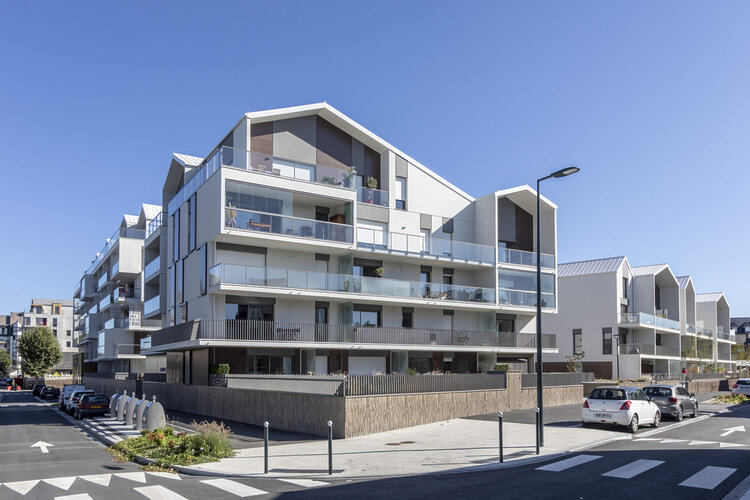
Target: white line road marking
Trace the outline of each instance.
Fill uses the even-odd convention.
[[[3,483],[3,485],[24,496],[40,481],[38,480],[30,480],[26,481],[19,481],[8,483]]]
[[[693,440],[688,443],[689,446],[702,445],[715,444],[718,442],[709,441],[705,441]]]
[[[165,478],[173,479],[177,480],[181,480],[181,478],[178,474],[174,473],[164,472],[148,472],[149,475]]]
[[[635,441],[659,441],[662,439],[658,438],[641,438],[637,437],[636,436]]]
[[[281,481],[296,485],[301,486],[308,488],[328,485],[329,483],[324,482],[320,481],[305,479],[280,479]]]
[[[603,456],[589,455],[582,454],[574,457],[549,464],[548,465],[536,468],[535,470],[552,471],[557,472],[601,458]]]
[[[49,485],[55,486],[66,491],[69,490],[72,485],[75,481],[77,476],[72,476],[68,477],[62,477],[47,479],[42,480]]]
[[[61,496],[55,497],[55,499],[53,500],[94,500],[88,494],[84,493],[80,494]]]
[[[211,480],[204,480],[200,483],[205,483],[242,498],[267,494],[267,492],[233,481],[225,479],[213,479]]]
[[[730,443],[720,442],[720,448],[738,447],[747,446],[746,444],[734,443]]]
[[[128,473],[115,473],[114,475],[121,478],[130,480],[138,482],[145,484],[146,480],[145,473],[143,472],[132,472]]]
[[[78,476],[79,478],[93,483],[108,487],[111,479],[112,474],[97,474],[95,475]]]
[[[721,434],[720,433],[720,437],[724,437],[733,433],[734,432],[746,432],[745,427],[741,425],[735,427],[723,429],[725,432]]]
[[[711,490],[713,489],[737,470],[734,468],[707,466],[678,485],[682,486],[699,488]]]
[[[156,485],[155,486],[141,487],[135,488],[133,489],[151,500],[187,500],[186,498],[160,485]]]
[[[687,442],[687,440],[681,439],[664,439],[660,442],[663,444],[670,443],[674,443]]]
[[[605,473],[601,476],[613,477],[625,479],[629,479],[660,465],[665,461],[640,459],[631,463]]]

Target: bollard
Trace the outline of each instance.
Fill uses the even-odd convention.
[[[332,446],[332,421],[329,420],[327,423],[328,427],[328,445],[329,471],[329,475],[332,475],[333,469]]]
[[[269,431],[269,422],[265,420],[264,425],[264,474],[268,474],[268,453]]]
[[[540,409],[536,407],[536,454],[539,455],[540,451]]]
[[[503,412],[498,412],[499,430],[499,462],[503,464]]]
[[[145,394],[143,394],[141,400],[136,403],[135,417],[134,422],[134,429],[139,431],[143,429],[143,424],[145,411],[147,403]]]

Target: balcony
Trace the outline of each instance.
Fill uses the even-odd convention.
[[[357,191],[357,201],[360,203],[372,204],[374,205],[387,207],[389,202],[389,192],[365,187],[360,187]]]
[[[496,294],[494,289],[469,286],[428,283],[383,278],[279,269],[222,264],[217,264],[209,270],[209,286],[215,286],[220,284],[262,286],[311,290],[381,296],[495,304]]]
[[[415,346],[454,346],[529,349],[536,349],[536,334],[505,332],[369,326],[314,324],[305,323],[241,320],[213,320],[201,319],[197,339],[263,342],[276,342],[369,344]],[[180,335],[170,335],[164,339],[161,333],[152,335],[153,346],[192,340],[191,328],[180,328],[173,331]],[[556,336],[552,334],[542,334],[542,348],[549,349],[556,349]]]
[[[76,298],[80,298],[80,295],[82,287],[82,280],[78,280],[74,286],[73,297]]]
[[[105,273],[98,279],[97,286],[97,290],[101,290],[108,280],[108,277],[106,273]]]
[[[515,290],[508,290],[498,289],[498,302],[500,305],[504,305],[528,307],[537,307],[536,292],[521,291]],[[542,308],[554,308],[556,304],[556,298],[555,294],[547,293],[542,293]]]
[[[112,303],[112,298],[109,294],[105,296],[100,300],[99,305],[99,310],[100,312],[111,305]]]
[[[160,306],[160,296],[158,295],[154,297],[145,301],[143,309],[144,309],[144,316],[148,316],[154,313],[159,312]]]
[[[129,299],[132,302],[138,302],[140,297],[140,289],[135,289],[131,290],[123,287],[118,287],[113,292],[113,302],[124,302]]]
[[[697,334],[701,336],[710,338],[713,337],[713,330],[701,327],[697,327]]]
[[[157,256],[145,266],[144,271],[144,279],[147,279],[151,277],[160,270],[160,258]]]
[[[498,262],[503,263],[536,267],[537,263],[536,252],[504,248],[498,247]],[[555,256],[550,254],[542,253],[541,256],[541,268],[555,269]]]
[[[116,276],[119,271],[119,260],[112,265],[111,270],[111,274],[109,274],[113,277]]]
[[[282,158],[230,147],[222,146],[215,150],[209,157],[204,160],[195,176],[178,192],[168,204],[168,212],[171,216],[210,176],[223,166],[248,170],[258,174],[288,178],[300,181],[333,186],[346,189],[354,189],[354,178],[356,171],[352,168],[345,170],[322,166],[296,162]]]
[[[227,206],[226,212],[225,228],[238,229],[281,235],[316,239],[340,243],[353,243],[353,225],[313,220],[281,215],[247,210]]]
[[[152,234],[161,227],[162,223],[162,214],[161,212],[148,223],[145,235],[145,239],[148,239],[150,236]]]
[[[122,318],[111,318],[105,322],[103,326],[103,330],[108,330],[118,328],[126,328],[126,320]]]
[[[646,355],[652,355],[680,357],[680,347],[672,347],[640,343],[638,344],[621,344],[619,347],[619,351],[621,355],[633,354]]]
[[[679,331],[680,325],[678,321],[668,319],[641,312],[629,312],[625,313],[620,313],[619,318],[619,323],[623,324],[627,324],[650,325],[659,328],[670,329]]]
[[[105,245],[91,264],[90,266],[84,274],[92,274],[114,246],[118,242],[120,237],[138,239],[145,239],[145,230],[133,228],[119,228],[107,241]]]
[[[411,234],[380,231],[372,229],[357,227],[357,249],[368,249],[374,252],[415,256],[422,258],[431,258],[456,262],[473,263],[489,265],[494,265],[494,247],[490,246]]]
[[[686,333],[695,334],[696,334],[697,331],[695,325],[691,324],[687,323],[689,324],[686,324]]]
[[[721,326],[717,326],[717,338],[723,340],[729,341],[731,338],[730,332],[724,331],[723,327]]]

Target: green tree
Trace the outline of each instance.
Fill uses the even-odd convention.
[[[59,344],[57,338],[48,327],[36,327],[23,332],[18,341],[18,350],[23,360],[22,364],[24,373],[31,376],[38,377],[46,375],[53,366],[59,362],[62,356]]]
[[[734,344],[731,346],[733,357],[733,359],[740,360],[746,360],[750,359],[750,345],[740,344]]]
[[[569,372],[572,373],[580,372],[582,368],[583,364],[583,360],[585,356],[585,351],[581,351],[576,353],[566,356],[566,365]]]
[[[0,375],[8,375],[11,364],[11,360],[9,355],[7,351],[0,349]]]

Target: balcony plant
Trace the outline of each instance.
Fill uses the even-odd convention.
[[[377,268],[374,271],[375,273],[378,278],[382,278],[384,274],[384,269],[382,266]]]
[[[371,204],[373,203],[374,192],[372,191],[378,189],[378,181],[374,177],[370,176],[365,179],[365,184],[368,189],[368,193],[367,202]]]
[[[353,187],[352,184],[352,180],[355,175],[356,175],[356,171],[355,167],[351,166],[350,166],[344,174],[342,181],[344,186],[347,187]]]
[[[323,183],[333,185],[337,185],[338,183],[336,179],[332,177],[328,176],[324,176],[323,178],[322,176],[321,183]]]

